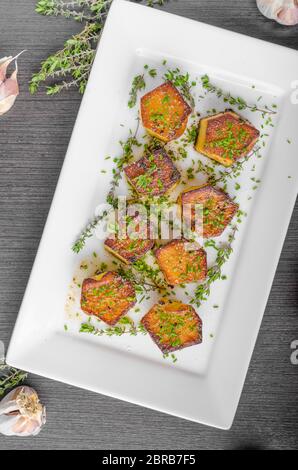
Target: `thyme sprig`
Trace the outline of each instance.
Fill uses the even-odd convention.
[[[53,83],[46,87],[46,92],[49,96],[55,94],[74,86],[78,87],[79,91],[83,93],[85,89],[95,54],[95,46],[100,36],[101,32],[102,26],[96,23],[87,23],[82,31],[65,42],[63,49],[50,56],[42,62],[40,70],[32,76],[29,86],[29,89],[32,94],[38,90],[41,83],[45,81],[51,81],[63,78],[62,81]]]
[[[271,109],[267,106],[263,109],[258,107],[256,104],[250,105],[242,98],[233,96],[228,92],[223,91],[221,88],[211,83],[208,75],[204,74],[201,78],[202,85],[204,89],[208,92],[216,94],[217,97],[223,99],[224,102],[236,107],[240,110],[248,109],[253,112],[259,112],[263,114],[263,115],[268,114],[272,115],[278,112],[275,110]],[[272,105],[275,107],[277,105]]]
[[[150,266],[146,261],[144,257],[135,262],[133,265],[133,269],[144,276],[145,278],[150,280],[152,285],[153,285],[155,290],[166,290],[168,289],[168,285],[165,281],[161,272],[158,266],[154,267]]]
[[[200,173],[205,174],[208,178],[208,184],[215,185],[221,183],[226,183],[227,180],[239,177],[247,161],[251,159],[255,155],[260,155],[261,147],[256,147],[254,150],[240,160],[233,163],[233,165],[228,169],[220,170],[217,175],[216,171],[216,167],[220,165],[216,163],[212,163],[212,165],[204,163],[199,159],[197,163],[197,168],[195,169],[195,173]]]
[[[231,234],[229,235],[228,242],[218,246],[214,243],[207,241],[208,244],[205,246],[211,246],[216,249],[217,253],[216,259],[214,265],[209,268],[207,273],[207,277],[205,281],[197,286],[195,290],[194,296],[191,300],[190,303],[200,307],[202,303],[207,300],[210,294],[211,285],[217,280],[222,279],[222,268],[224,264],[228,261],[233,251],[232,245],[235,239],[236,233],[238,229],[237,225],[233,226]]]
[[[243,158],[243,159],[236,162],[227,170],[223,171],[219,171],[219,175],[217,178],[214,173],[209,176],[208,182],[213,185],[220,183],[224,183],[229,179],[237,178],[241,173],[246,162],[254,155],[259,155],[260,149],[262,148],[258,147],[255,149]]]
[[[102,30],[108,13],[113,0],[39,0],[36,4],[35,12],[45,16],[60,16],[78,21],[84,23],[83,31],[66,41],[63,48],[43,61],[39,71],[33,74],[29,87],[31,93],[36,93],[42,82],[50,83],[46,88],[46,94],[52,95],[68,89],[72,87],[77,87],[82,94],[84,92],[91,69],[95,54],[96,47],[101,35]],[[149,6],[163,6],[167,0],[147,0],[145,3]]]
[[[148,279],[143,273],[139,274],[139,272],[133,266],[130,268],[119,266],[117,270],[118,273],[124,278],[128,280],[135,286],[136,292],[141,293],[147,293],[153,291],[155,291],[157,288],[156,284],[154,283],[149,282]]]
[[[62,16],[66,18],[72,18],[77,21],[97,21],[101,18],[105,18],[108,12],[110,6],[113,0],[74,0],[70,1],[58,0],[39,0],[35,9],[37,13],[47,16],[51,15],[56,16]]]
[[[129,108],[133,108],[136,105],[138,93],[139,92],[144,89],[145,89],[146,85],[145,81],[144,74],[142,74],[134,77],[132,82],[131,89],[129,93],[129,97],[128,106]]]
[[[9,390],[15,387],[21,383],[26,379],[27,375],[27,373],[18,369],[11,367],[4,363],[5,364],[0,364],[0,397],[1,397]]]
[[[138,141],[137,136],[139,125],[139,120],[134,134],[130,129],[130,134],[126,141],[119,141],[122,148],[122,153],[120,157],[114,157],[115,168],[113,170],[113,178],[110,185],[110,189],[107,197],[107,201],[112,207],[117,208],[117,198],[115,194],[116,189],[119,185],[122,175],[123,168],[134,156],[134,147],[138,147],[142,144]],[[102,222],[108,214],[106,210],[94,217],[83,230],[71,248],[75,253],[79,253],[85,246],[87,239],[92,237],[95,230],[100,222]]]
[[[132,108],[136,105],[137,101],[138,93],[146,88],[145,75],[146,71],[150,77],[154,78],[158,75],[156,69],[151,68],[151,70],[148,65],[144,65],[145,72],[144,73],[137,75],[133,78],[129,95],[128,108]]]
[[[124,166],[128,164],[134,157],[134,151],[135,147],[141,147],[141,143],[137,138],[139,128],[140,120],[141,119],[137,118],[137,124],[134,134],[131,129],[129,132],[129,136],[126,141],[119,141],[122,148],[122,153],[120,157],[114,157],[115,168],[112,169],[113,176],[110,187],[110,190],[107,197],[107,202],[116,209],[117,205],[117,199],[115,193],[121,179]]]
[[[75,253],[79,253],[85,246],[87,239],[92,237],[94,232],[94,231],[100,222],[108,215],[107,211],[103,211],[101,214],[93,218],[87,225],[81,233],[75,242],[72,247],[72,249]]]
[[[142,323],[135,325],[133,321],[128,317],[122,317],[119,321],[117,325],[113,327],[103,328],[97,328],[89,322],[82,323],[79,330],[80,333],[87,333],[96,336],[100,337],[104,336],[113,337],[113,336],[120,337],[124,335],[135,336],[139,334],[144,335],[144,336],[148,334]],[[163,359],[170,359],[174,364],[178,360],[175,354],[171,353],[163,353]]]
[[[116,326],[105,328],[97,328],[89,322],[82,323],[79,330],[80,333],[88,333],[97,336],[122,336],[124,335],[135,336],[138,334],[146,335],[147,332],[141,323],[136,326],[131,319],[127,317],[122,317]]]

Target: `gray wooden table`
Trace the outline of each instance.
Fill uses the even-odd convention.
[[[297,307],[298,297],[297,277],[298,271],[298,206],[296,206],[282,254],[234,424],[230,431],[221,431],[173,417],[32,375],[27,382],[36,388],[47,407],[47,423],[40,435],[34,438],[0,438],[0,449],[178,449],[270,449],[298,448],[298,367],[290,363],[290,343],[298,337]],[[24,49],[29,51],[19,60],[21,93],[12,111],[0,119],[0,338],[7,346],[32,266],[81,99],[77,92],[71,91],[55,97],[47,97],[42,91],[33,97],[28,92],[28,81],[42,59],[59,48],[69,36],[79,30],[80,25],[66,19],[38,16],[34,11],[35,0],[0,0],[0,56],[14,54]],[[298,50],[298,27],[286,28],[266,20],[256,9],[255,0],[170,0],[166,7],[168,11],[290,47]]]

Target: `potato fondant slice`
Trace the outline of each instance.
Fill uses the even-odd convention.
[[[124,315],[135,305],[136,301],[135,290],[132,284],[127,280],[123,278],[116,272],[109,271],[93,277],[85,279],[83,282],[81,296],[81,307],[84,312],[96,316],[101,320],[110,325],[115,325],[123,315]]]
[[[194,205],[198,204],[202,206],[203,214],[203,238],[209,238],[216,237],[221,235],[227,226],[232,220],[238,209],[238,205],[223,191],[212,186],[208,185],[206,185],[199,187],[193,187],[183,192],[179,197],[179,201],[182,206],[186,204]],[[194,208],[190,211],[192,215],[191,225],[194,230],[195,226],[195,211]]]
[[[253,148],[259,137],[259,131],[248,122],[232,111],[228,111],[201,119],[199,125],[199,131],[197,141],[195,147],[197,151],[208,157],[217,161],[225,166],[231,166],[234,162],[248,154]]]
[[[191,243],[185,240],[177,239],[178,240],[173,240],[156,250],[155,255],[159,266],[164,275],[165,278],[169,285],[176,285],[205,280],[207,273],[207,258],[205,250],[194,243]]]
[[[171,159],[163,149],[158,149],[147,155],[144,155],[141,159],[125,167],[124,171],[127,178],[130,183],[140,195],[146,195],[157,196],[162,195],[175,187],[180,180],[181,176],[178,170]]]
[[[192,306],[176,301],[163,301],[153,306],[146,315],[142,318],[141,323],[150,335],[153,340],[163,353],[173,352],[202,342],[202,321]]]
[[[110,237],[106,239],[104,244],[106,249],[115,256],[127,264],[136,262],[140,258],[153,248],[154,241],[149,239],[132,239],[128,237],[124,239],[120,239],[116,237]]]
[[[184,132],[186,128],[191,109],[175,86],[170,82],[168,81],[148,93],[141,98],[141,114],[143,125],[149,134],[165,142],[167,142],[179,138]]]

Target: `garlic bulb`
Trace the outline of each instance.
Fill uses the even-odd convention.
[[[14,103],[16,98],[19,93],[19,88],[17,78],[18,69],[17,64],[17,59],[24,51],[21,52],[21,53],[14,57],[11,56],[0,59],[0,116],[10,110]],[[15,61],[15,69],[11,76],[7,78],[6,75],[7,69],[9,65],[12,61]]]
[[[9,436],[20,436],[24,437],[37,435],[40,431],[41,427],[45,424],[46,418],[45,407],[40,402],[37,394],[34,389],[26,386],[19,386],[7,394],[0,403],[0,433]]]
[[[262,14],[267,17],[276,21],[281,24],[290,26],[298,24],[298,0],[257,0],[257,5]]]

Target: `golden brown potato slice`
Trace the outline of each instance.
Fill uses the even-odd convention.
[[[179,201],[182,206],[185,204],[201,204],[203,209],[203,238],[209,238],[216,237],[222,234],[226,227],[231,221],[238,210],[238,206],[225,192],[210,185],[205,185],[200,187],[193,187],[181,193],[179,197]],[[193,230],[195,226],[194,215],[195,215],[194,210],[191,211],[192,217],[191,223]]]
[[[124,171],[128,180],[138,193],[140,195],[144,195],[157,196],[162,195],[176,186],[180,180],[181,176],[178,170],[171,159],[163,149],[157,149],[150,154],[144,156],[137,161],[125,167]]]
[[[164,353],[172,352],[187,347],[198,344],[202,342],[202,321],[192,306],[176,301],[163,301],[153,306],[146,315],[142,318],[141,322],[150,335],[153,340],[161,350]]]
[[[139,259],[146,253],[152,249],[155,241],[148,239],[132,239],[128,237],[124,239],[119,239],[116,237],[110,237],[106,239],[104,244],[106,249],[115,256],[127,264],[136,262]]]
[[[149,134],[165,142],[167,142],[179,138],[184,132],[186,128],[188,120],[188,117],[191,113],[191,109],[180,93],[172,83],[168,81],[148,93],[141,98],[141,114],[143,125]]]
[[[205,280],[207,273],[207,258],[205,250],[196,244],[188,242],[186,240],[179,239],[173,240],[156,250],[155,255],[159,266],[164,275],[165,278],[169,285],[176,285]]]
[[[133,263],[142,257],[146,253],[152,249],[155,241],[150,239],[150,220],[148,223],[148,210],[143,214],[139,211],[138,206],[134,206],[131,200],[127,208],[126,217],[122,217],[118,212],[117,230],[105,240],[104,245],[107,251],[108,251],[126,264]]]
[[[225,166],[231,166],[234,162],[248,154],[252,150],[260,135],[259,131],[248,122],[232,111],[226,111],[200,120],[198,137],[195,147],[197,151],[218,162]]]
[[[110,325],[115,325],[123,315],[124,315],[135,305],[136,301],[135,290],[133,286],[129,281],[124,279],[116,272],[109,271],[93,277],[85,279],[82,286],[81,299],[81,307],[84,312],[96,316],[101,320]]]

